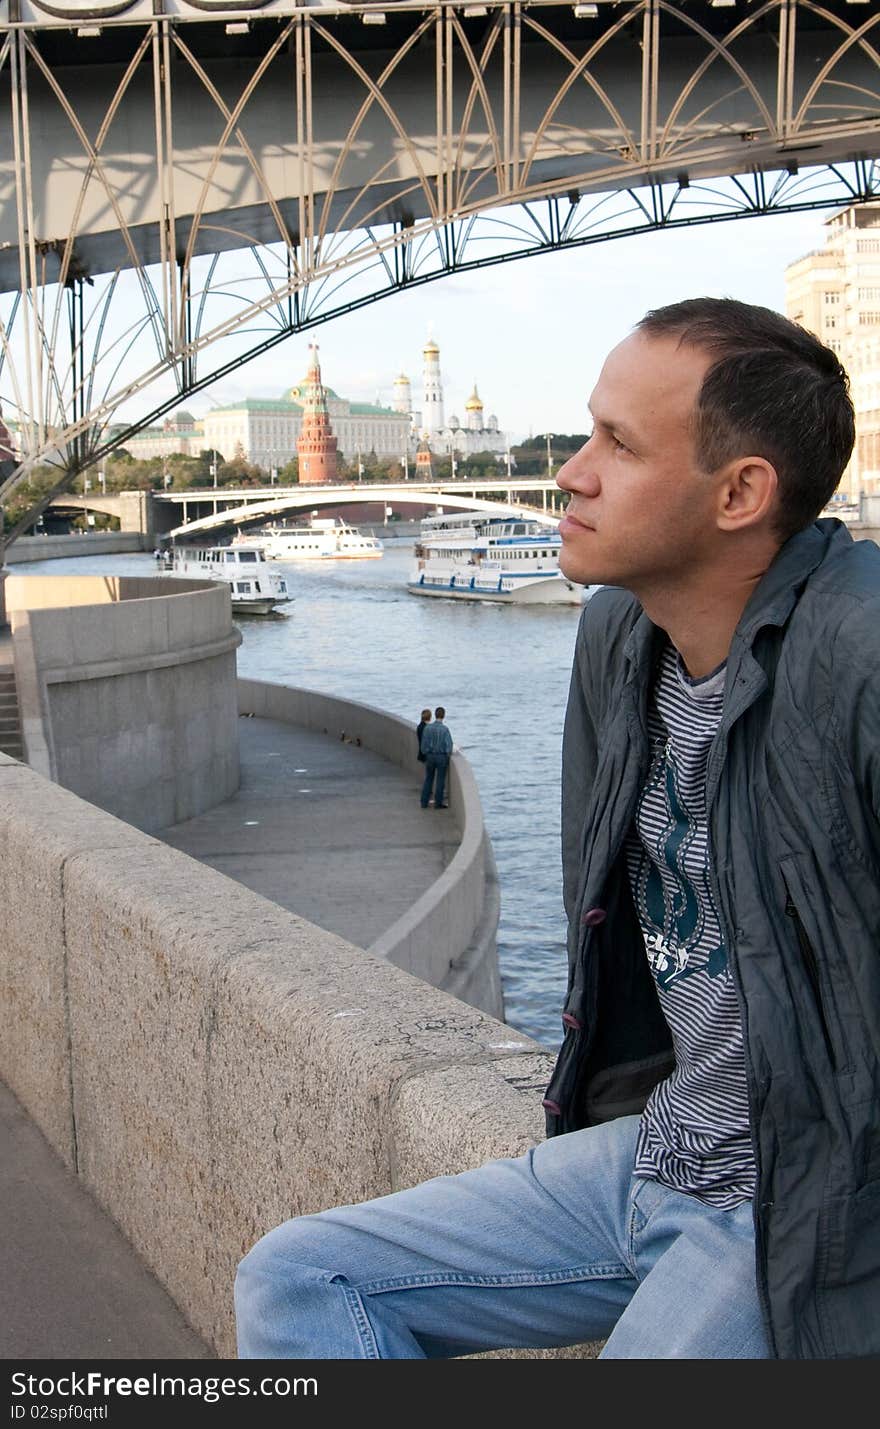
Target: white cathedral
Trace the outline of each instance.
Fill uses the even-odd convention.
[[[424,363],[421,408],[414,410],[410,379],[403,374],[394,379],[392,407],[348,401],[326,386],[327,411],[340,454],[349,459],[372,452],[378,456],[402,458],[415,455],[420,441],[426,439],[433,455],[451,456],[454,461],[487,451],[501,457],[508,451],[508,438],[495,415],[484,416],[484,405],[475,386],[465,405],[465,425],[454,415],[445,421],[439,345],[430,337],[423,348]],[[181,408],[160,427],[146,427],[126,442],[126,449],[137,459],[181,453],[192,455],[209,448],[228,460],[240,455],[272,472],[293,456],[301,429],[308,378],[276,399],[250,398],[214,407],[199,418]]]
[[[394,380],[393,410],[410,415],[414,440],[426,439],[433,453],[468,457],[479,452],[506,453],[508,445],[507,436],[499,427],[498,418],[494,414],[484,417],[484,405],[475,386],[465,405],[465,424],[461,424],[457,416],[451,415],[448,426],[445,419],[439,345],[430,337],[423,349],[423,380],[421,409],[414,408],[410,380],[404,373]]]

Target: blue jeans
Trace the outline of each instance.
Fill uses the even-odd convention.
[[[240,1264],[235,1289],[240,1358],[386,1359],[451,1357],[505,1347],[552,1347],[605,1338],[604,1358],[771,1358],[757,1298],[751,1204],[724,1212],[632,1173],[638,1117],[629,1117],[551,1139],[518,1158],[494,1161],[477,1170],[439,1179],[372,1201],[288,1221],[261,1239]]]
[[[440,807],[444,802],[445,788],[449,759],[447,754],[436,754],[428,753],[425,757],[425,775],[421,792],[421,806],[426,809],[430,799],[436,773],[436,786],[434,790],[435,807]]]

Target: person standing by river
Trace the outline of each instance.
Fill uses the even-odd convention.
[[[875,1358],[880,1352],[880,1046],[880,879],[880,550],[822,515],[850,458],[856,434],[847,378],[833,350],[770,309],[707,297],[651,311],[608,356],[590,400],[594,432],[556,477],[568,498],[560,566],[570,581],[604,586],[582,611],[562,742],[563,893],[569,928],[569,983],[562,1018],[566,1036],[544,1099],[548,1138],[525,1154],[368,1202],[286,1222],[258,1243],[240,1265],[236,1295],[242,1357],[367,1359],[459,1356],[504,1347],[541,1348],[604,1339],[604,1359]]]
[[[421,808],[427,809],[433,792],[435,809],[439,810],[448,807],[445,801],[445,791],[449,762],[453,747],[452,737],[445,723],[445,708],[439,705],[434,711],[434,720],[426,725],[421,736],[420,746],[426,767],[420,798]]]
[[[417,737],[417,758],[419,762],[425,762],[425,756],[422,750],[422,735],[427,724],[431,722],[432,715],[430,708],[426,708],[421,711],[421,717],[416,729]]]

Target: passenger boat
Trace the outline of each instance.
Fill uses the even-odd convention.
[[[559,568],[558,558],[562,543],[555,522],[551,525],[535,519],[507,516],[486,516],[481,513],[463,513],[424,518],[414,552],[414,564],[406,586],[413,594],[469,600],[482,600],[508,604],[579,604],[597,588],[584,588],[568,580]]]
[[[173,576],[224,581],[229,585],[232,610],[237,613],[270,614],[277,606],[292,601],[284,578],[269,567],[261,544],[237,541],[226,546],[175,545],[162,554],[163,565]]]
[[[377,538],[365,535],[339,518],[313,518],[304,523],[284,523],[264,526],[253,534],[264,548],[269,559],[295,560],[366,559],[382,557],[383,545]]]

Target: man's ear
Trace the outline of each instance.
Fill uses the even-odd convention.
[[[775,506],[778,494],[778,476],[774,465],[763,457],[747,456],[729,463],[718,475],[718,492],[717,515],[719,529],[735,531],[754,526],[766,520]]]

